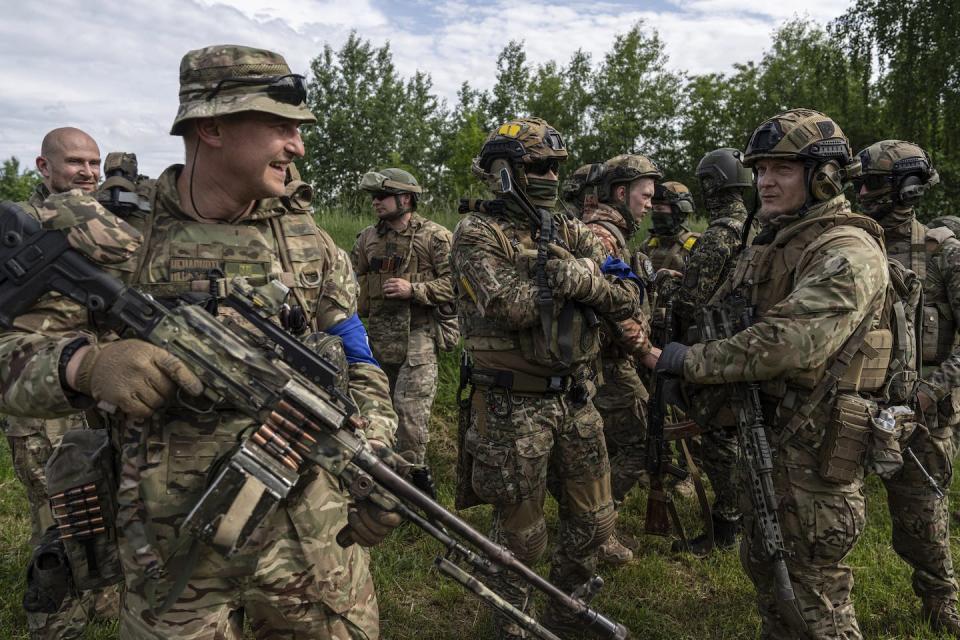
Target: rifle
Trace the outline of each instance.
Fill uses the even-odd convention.
[[[181,528],[206,542],[227,557],[239,551],[257,524],[270,515],[295,488],[302,476],[318,466],[340,479],[355,499],[367,499],[383,509],[395,511],[441,542],[447,551],[434,561],[439,571],[467,588],[489,605],[540,639],[556,640],[556,636],[456,564],[462,561],[487,576],[507,569],[575,615],[584,626],[605,638],[626,639],[626,627],[594,610],[578,597],[568,595],[422,492],[381,459],[398,457],[390,452],[374,453],[359,433],[364,423],[348,394],[337,388],[338,369],[261,316],[264,298],[249,290],[233,291],[225,301],[274,342],[278,352],[272,357],[195,304],[169,308],[109,275],[69,244],[67,231],[42,229],[40,223],[11,202],[0,206],[0,325],[7,329],[44,294],[54,290],[122,325],[128,333],[161,347],[178,357],[204,382],[203,396],[209,405],[196,410],[213,411],[224,404],[247,415],[257,428],[240,439],[240,444],[212,470],[210,485]],[[152,547],[137,552],[152,561],[144,570],[151,579],[165,574],[161,556]],[[223,505],[232,505],[241,491],[247,508],[239,524],[224,517]],[[142,523],[123,520],[124,532],[147,544]],[[131,454],[125,446],[120,460],[129,467]],[[349,544],[344,529],[337,537],[340,544]]]
[[[776,589],[776,602],[779,612],[795,631],[805,635],[807,626],[801,614],[785,561],[787,556],[777,512],[778,503],[773,482],[773,464],[772,453],[766,432],[758,382],[730,384],[730,396],[735,402],[738,437],[749,474],[749,491],[757,525],[761,533],[763,546],[772,563]],[[719,306],[703,309],[700,327],[703,341],[728,338],[752,325],[753,309],[741,296],[733,296]],[[730,316],[737,317],[738,326]]]

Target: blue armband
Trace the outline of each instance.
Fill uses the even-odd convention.
[[[645,288],[644,284],[640,277],[632,271],[629,265],[622,260],[609,255],[601,266],[601,272],[605,275],[611,275],[619,279],[626,279],[633,280],[640,289],[641,301],[642,303]]]
[[[348,363],[352,364],[361,363],[367,363],[378,367],[380,366],[372,354],[366,329],[356,313],[347,319],[331,327],[327,328],[326,332],[341,338]]]

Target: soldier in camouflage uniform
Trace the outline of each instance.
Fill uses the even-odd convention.
[[[884,311],[890,278],[879,225],[868,217],[852,213],[842,194],[852,156],[846,137],[830,118],[813,110],[795,109],[766,120],[751,136],[742,163],[756,170],[762,229],[752,245],[740,256],[732,278],[723,284],[713,300],[735,302],[735,294],[753,306],[753,324],[733,336],[690,346],[672,342],[663,351],[656,368],[694,383],[714,385],[752,381],[758,383],[766,434],[773,448],[773,480],[776,509],[786,552],[786,566],[796,597],[793,606],[778,600],[775,576],[753,505],[744,501],[744,533],[740,558],[757,591],[763,638],[861,639],[850,594],[853,583],[852,571],[843,562],[864,529],[863,458],[866,440],[848,448],[840,447],[841,434],[869,432],[870,400],[860,395],[879,391],[885,377],[868,372],[886,371],[890,358],[890,318]],[[860,389],[860,393],[839,390]]]
[[[650,234],[644,245],[644,252],[649,256],[656,271],[666,269],[677,273],[681,272],[691,251],[699,238],[699,234],[692,232],[684,226],[685,221],[694,211],[694,204],[692,195],[686,186],[676,181],[666,181],[658,184],[653,197]]]
[[[338,638],[379,637],[377,606],[366,553],[356,545],[341,549],[334,537],[349,522],[355,539],[374,545],[398,520],[363,503],[348,508],[348,497],[335,478],[321,470],[251,535],[248,545],[228,561],[203,544],[195,561],[182,568],[183,554],[170,558],[180,535],[179,526],[202,493],[211,464],[234,447],[239,433],[253,425],[248,418],[229,408],[200,413],[190,407],[187,395],[200,393],[203,384],[175,357],[146,342],[94,334],[77,306],[45,299],[18,320],[17,329],[0,335],[0,377],[5,413],[63,415],[80,406],[116,406],[120,412],[104,416],[119,443],[142,442],[142,462],[124,466],[120,473],[118,495],[139,494],[140,506],[132,513],[122,512],[119,547],[127,588],[120,624],[120,637],[207,639],[241,636],[236,612],[242,609],[257,637]],[[298,126],[316,120],[306,107],[304,78],[292,74],[281,55],[260,49],[221,44],[186,53],[180,68],[180,107],[170,133],[185,137],[186,165],[172,165],[158,178],[149,213],[115,225],[127,234],[126,261],[116,266],[129,282],[161,299],[200,292],[209,304],[225,293],[228,277],[246,275],[254,282],[277,278],[291,289],[291,308],[283,317],[284,326],[296,333],[323,331],[341,337],[348,362],[349,390],[367,424],[366,436],[373,447],[392,443],[397,418],[390,405],[387,380],[370,353],[356,309],[357,285],[347,254],[314,224],[309,185],[289,179],[291,162],[305,153]],[[154,609],[184,571],[187,584],[170,610],[157,614]],[[44,321],[55,321],[73,331],[65,337],[51,337],[39,331]],[[164,575],[146,578],[155,562],[170,563]],[[237,321],[221,308],[226,323]],[[60,386],[43,382],[60,377]],[[155,547],[160,557],[143,551]]]
[[[913,406],[923,412],[926,430],[918,430],[908,444],[941,488],[950,488],[955,449],[952,436],[960,419],[960,350],[955,342],[960,319],[960,242],[948,228],[928,229],[915,218],[914,209],[928,188],[940,180],[926,152],[913,143],[886,139],[860,151],[861,175],[855,180],[862,209],[883,227],[888,257],[916,273],[923,283],[923,363],[929,365],[918,385]],[[913,569],[913,589],[923,602],[922,615],[936,628],[960,638],[960,616],[957,609],[957,589],[950,549],[948,501],[935,495],[918,466],[908,460],[897,475],[884,480],[893,527],[893,548]]]
[[[453,293],[449,263],[451,233],[440,225],[425,219],[416,213],[417,201],[422,190],[412,175],[400,169],[390,168],[377,172],[366,173],[360,187],[371,194],[379,222],[358,233],[351,257],[360,284],[359,315],[366,318],[373,353],[390,379],[394,407],[398,414],[397,451],[406,453],[407,458],[419,464],[424,463],[429,436],[428,423],[437,385],[437,364],[438,342],[443,339],[439,307],[448,308],[452,305]]]
[[[646,473],[645,447],[648,393],[637,371],[637,359],[657,358],[646,334],[640,350],[628,351],[615,337],[615,332],[608,329],[602,332],[601,356],[603,381],[594,402],[603,420],[605,437],[611,468],[611,482],[615,504],[619,508],[629,492]],[[629,244],[643,218],[650,208],[656,181],[663,178],[659,168],[644,155],[619,155],[603,164],[602,178],[596,195],[588,195],[584,202],[582,220],[601,242],[608,254],[622,260],[645,279],[653,276],[647,256],[630,248]],[[610,565],[624,564],[632,560],[633,554],[613,532],[598,552],[600,559]],[[649,321],[646,310],[638,320],[649,333]]]
[[[36,545],[44,531],[53,524],[46,488],[45,464],[67,430],[87,428],[83,413],[75,413],[66,417],[46,419],[12,416],[6,420],[5,431],[11,451],[14,472],[25,488],[30,508],[31,528],[31,545]],[[28,200],[17,204],[36,217],[44,200],[52,194],[78,189],[85,193],[96,191],[101,173],[101,159],[98,145],[87,133],[71,127],[53,129],[44,138],[35,164],[43,179]],[[88,622],[93,616],[116,617],[119,611],[119,593],[114,587],[81,594],[79,598],[68,596],[55,614],[27,613],[27,619],[31,638],[37,640],[45,638],[74,638],[82,636]],[[44,330],[55,333],[62,329],[51,322]]]
[[[698,311],[706,305],[723,282],[730,276],[741,248],[741,238],[747,217],[743,194],[753,183],[751,171],[742,165],[742,151],[730,148],[721,148],[708,153],[701,159],[696,172],[704,199],[709,222],[687,259],[676,301],[680,341],[686,341],[689,328]],[[736,466],[738,451],[735,431],[720,426],[706,431],[701,437],[701,454],[702,466],[714,489],[715,499],[711,509],[715,544],[721,548],[733,548],[740,522],[740,511],[736,486]],[[699,555],[709,552],[709,537],[704,534],[689,541],[689,550]]]
[[[458,311],[466,348],[473,361],[471,379],[474,389],[465,446],[473,461],[470,483],[478,498],[494,506],[492,538],[506,545],[523,562],[533,565],[547,547],[547,528],[543,510],[547,490],[559,501],[559,539],[552,557],[550,580],[564,591],[571,591],[594,574],[597,550],[612,530],[616,519],[610,485],[610,468],[604,443],[602,421],[592,402],[594,387],[591,368],[599,351],[599,328],[590,320],[593,313],[624,325],[624,333],[638,334],[631,319],[639,309],[639,287],[632,279],[602,274],[600,268],[608,254],[599,241],[578,221],[552,213],[556,232],[546,261],[537,260],[538,243],[531,233],[556,204],[559,162],[568,156],[560,135],[543,120],[532,118],[505,123],[490,134],[474,164],[474,170],[501,199],[502,207],[464,217],[454,232],[450,264],[458,291]],[[510,575],[495,577],[496,588],[517,606],[530,607],[525,587]],[[521,205],[500,189],[501,170],[511,174],[514,188],[532,205],[541,209],[541,220],[534,226]],[[569,615],[549,606],[543,623],[567,637],[582,637]],[[499,617],[496,621],[498,638],[521,638],[518,627]],[[537,272],[546,274],[545,291],[534,284]]]

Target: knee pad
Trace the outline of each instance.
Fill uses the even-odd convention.
[[[502,529],[502,536],[505,544],[523,564],[531,565],[540,559],[547,546],[547,528],[545,520],[541,518],[529,527],[516,531]]]
[[[587,554],[599,548],[613,532],[616,523],[617,515],[614,505],[610,503],[593,512],[577,514],[569,518],[562,524],[565,534],[566,541],[571,551],[576,555]]]

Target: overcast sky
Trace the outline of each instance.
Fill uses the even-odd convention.
[[[179,60],[186,51],[211,44],[232,43],[268,48],[284,54],[294,72],[304,73],[326,42],[338,49],[352,30],[378,45],[389,40],[397,69],[406,77],[418,69],[431,74],[437,94],[452,100],[464,79],[482,89],[494,84],[497,52],[511,39],[524,40],[529,61],[538,63],[553,59],[563,64],[580,47],[599,61],[615,37],[640,19],[658,30],[665,43],[671,68],[696,73],[729,71],[734,63],[757,59],[769,45],[772,29],[795,14],[811,16],[824,23],[843,12],[850,0],[666,0],[607,2],[571,1],[427,0],[126,0],[122,2],[59,0],[12,0],[4,3],[0,31],[0,160],[15,155],[31,168],[43,135],[54,127],[72,125],[86,130],[98,141],[103,155],[115,149],[136,152],[142,172],[156,177],[165,166],[183,159],[180,139],[167,135],[177,108]]]

